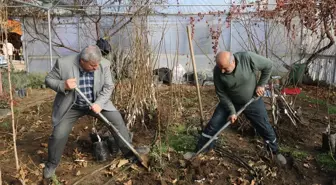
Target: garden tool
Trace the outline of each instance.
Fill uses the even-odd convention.
[[[231,121],[228,121],[218,132],[214,135],[213,135],[211,139],[209,139],[207,143],[199,150],[195,153],[189,152],[185,154],[184,153],[184,158],[191,161],[192,160],[198,155],[211,144],[224,129],[228,127],[231,123]],[[236,114],[237,117],[245,110],[247,106],[248,106],[253,102],[259,99],[261,97],[254,97],[241,108]]]
[[[137,158],[142,165],[146,168],[148,169],[148,157],[143,155],[140,155],[130,143],[126,140],[125,139],[121,134],[115,127],[102,113],[98,113],[98,115],[108,126],[108,128],[112,129],[111,132],[114,132],[126,145],[128,149],[130,149]],[[92,104],[82,92],[76,86],[75,91],[83,98],[84,98],[87,103],[91,106],[92,106]]]

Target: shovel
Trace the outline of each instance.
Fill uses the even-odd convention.
[[[127,148],[131,150],[143,166],[147,169],[148,169],[148,160],[147,156],[140,156],[140,155],[128,141],[124,139],[120,132],[116,129],[114,125],[109,121],[108,120],[102,113],[98,113],[99,117],[110,127],[108,128],[112,128],[113,132],[116,133],[119,138],[126,144]],[[87,103],[91,106],[92,106],[92,104],[82,92],[76,86],[75,91],[83,98],[84,98]]]
[[[215,140],[220,133],[231,124],[231,121],[228,121],[217,133],[209,140],[208,141],[202,148],[195,153],[187,152],[189,153],[184,154],[184,158],[191,161],[198,155],[206,148],[208,147],[213,140]],[[248,102],[236,113],[237,117],[245,110],[247,106],[251,104],[253,102],[259,99],[261,97],[254,97]]]

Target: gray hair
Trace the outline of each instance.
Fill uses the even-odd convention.
[[[100,62],[101,58],[102,58],[102,54],[98,46],[94,45],[90,45],[86,47],[81,51],[80,55],[80,59],[84,61],[85,62],[93,61],[96,62]]]

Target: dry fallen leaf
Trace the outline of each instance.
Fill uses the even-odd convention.
[[[249,166],[253,167],[255,164],[254,162],[250,160],[251,161],[248,161]]]
[[[65,185],[69,184],[67,183],[69,182],[65,180],[61,180],[61,183]]]
[[[118,164],[114,163],[110,166],[109,170],[112,170],[116,168],[118,166],[116,165]]]
[[[186,166],[186,162],[183,160],[179,160],[180,166],[183,168],[187,167]]]
[[[28,171],[23,167],[21,167],[19,171],[19,173],[20,177],[24,177],[22,178],[26,177],[27,173],[28,175]]]
[[[130,181],[125,182],[123,185],[132,185],[132,180],[128,180]]]
[[[72,165],[68,165],[68,170],[73,170],[75,167]]]
[[[103,173],[108,176],[113,176],[114,174],[112,171],[104,170]]]
[[[139,167],[135,164],[132,164],[131,167],[133,170],[140,171]]]
[[[127,175],[126,174],[122,174],[120,175],[115,179],[120,182],[126,180],[127,179]]]
[[[309,161],[314,160],[314,157],[311,155],[310,155],[305,158]]]
[[[175,179],[171,182],[174,184],[177,184],[175,183],[179,180]]]
[[[76,176],[80,176],[81,174],[82,173],[78,170],[76,173]]]
[[[40,163],[39,166],[41,168],[45,168],[45,164],[44,163]]]
[[[9,151],[0,151],[0,155],[3,155]]]
[[[24,126],[17,132],[20,133],[22,132],[25,131],[26,128]]]
[[[40,171],[38,170],[36,170],[32,172],[34,175],[39,176],[40,175]]]
[[[41,150],[37,150],[37,154],[43,154],[45,153]]]
[[[305,163],[302,165],[306,168],[309,168],[311,166],[307,163]]]
[[[87,161],[83,161],[82,164],[83,167],[87,167],[88,163]]]
[[[47,148],[48,146],[48,144],[46,143],[41,143],[41,145],[40,143],[41,147]]]
[[[117,166],[119,168],[128,163],[129,161],[125,159],[121,159],[123,160],[120,160]]]
[[[246,171],[246,169],[244,168],[238,168],[238,170],[237,171],[241,173],[245,173]]]

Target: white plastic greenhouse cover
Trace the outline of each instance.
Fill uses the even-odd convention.
[[[190,16],[196,18],[193,46],[198,71],[212,72],[214,61],[213,41],[210,35],[208,23],[215,29],[219,26],[222,32],[219,41],[219,50],[228,50],[232,52],[253,50],[249,43],[249,38],[246,30],[243,24],[237,21],[232,21],[229,28],[225,22],[225,15],[221,16],[222,21],[218,25],[218,17],[211,15],[206,15],[202,21],[197,21],[198,13],[202,14],[211,12],[222,11],[229,9],[231,1],[227,0],[178,0],[179,6],[177,6],[177,0],[169,0],[170,6],[155,6],[155,15],[148,16],[148,38],[153,51],[158,57],[159,61],[155,67],[168,67],[172,69],[177,63],[182,65],[185,70],[191,71],[192,69],[186,26],[190,24]],[[78,17],[64,17],[54,20],[53,24],[58,36],[53,35],[52,39],[57,42],[59,38],[69,47],[78,50],[89,44],[95,44],[95,25],[87,22],[85,26],[81,25],[78,30]],[[300,35],[293,40],[288,39],[286,29],[281,25],[275,25],[274,30],[268,39],[268,43],[274,53],[288,64],[300,59],[299,53]],[[29,34],[24,33],[24,39],[28,57],[30,72],[42,72],[49,71],[48,60],[48,45],[36,39],[33,43]],[[131,50],[130,42],[133,24],[128,24],[125,31],[118,32],[110,41],[111,44],[127,50]],[[255,43],[257,46],[262,48],[265,44],[264,22],[259,21],[250,25],[256,38]],[[279,60],[269,52],[269,56],[274,62],[274,72],[281,73],[286,71]],[[64,48],[54,47],[53,49],[55,58],[70,54],[74,52]],[[100,23],[101,29],[108,28],[112,24],[113,18],[109,17],[103,17]],[[42,32],[46,31],[46,24],[40,24],[38,29]],[[25,18],[26,26],[33,21],[29,18]],[[104,11],[116,11],[115,7],[104,9]],[[110,33],[114,32],[117,28],[113,28]],[[332,75],[329,81],[333,81]],[[305,41],[310,38],[304,37]],[[314,76],[313,71],[309,72]],[[329,74],[333,74],[332,69]]]

